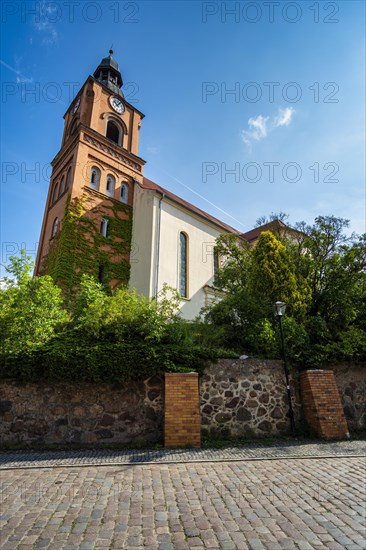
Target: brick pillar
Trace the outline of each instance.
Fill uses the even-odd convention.
[[[164,435],[164,443],[165,447],[183,447],[187,446],[196,447],[200,447],[201,443],[200,432],[200,418],[198,373],[165,373],[165,412]]]
[[[302,401],[305,419],[311,431],[318,436],[329,439],[349,436],[348,428],[335,378],[333,371],[327,370],[309,370],[301,373],[300,377],[300,381]]]

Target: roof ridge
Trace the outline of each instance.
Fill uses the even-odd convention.
[[[159,191],[175,202],[181,205],[213,223],[222,227],[228,232],[235,234],[239,236],[241,235],[240,231],[236,229],[215,217],[196,206],[161,186],[148,178],[147,179],[144,175],[143,179],[143,183],[138,182],[142,188]],[[145,187],[144,185],[145,181],[149,187]]]

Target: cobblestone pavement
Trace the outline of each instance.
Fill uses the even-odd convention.
[[[47,452],[21,451],[0,453],[0,469],[11,468],[20,468],[86,465],[116,465],[140,463],[166,463],[233,460],[251,460],[269,458],[288,458],[348,456],[366,456],[366,440],[330,442],[320,441],[302,441],[294,440],[280,442],[276,441],[272,443],[264,442],[256,442],[248,443],[244,446],[228,447],[217,449],[169,449],[147,450],[120,450],[116,451],[106,450],[58,451]]]
[[[270,460],[248,460],[240,461],[113,465],[75,466],[30,469],[20,468],[1,471],[2,529],[1,549],[66,549],[114,549],[180,550],[204,548],[228,550],[293,549],[365,549],[365,478],[366,460],[361,457],[333,458]]]

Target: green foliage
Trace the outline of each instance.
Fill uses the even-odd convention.
[[[357,317],[359,290],[359,284],[365,281],[365,269],[366,263],[365,252],[366,248],[364,237],[354,243],[350,239],[346,240],[341,231],[343,227],[347,227],[348,223],[344,220],[317,218],[315,228],[304,244],[308,247],[313,260],[310,272],[311,285],[313,294],[313,302],[312,313],[321,315],[326,321],[330,329],[337,333],[344,330]]]
[[[280,353],[279,344],[275,327],[269,319],[265,318],[260,320],[254,325],[253,330],[248,331],[248,344],[255,355],[267,358],[275,357],[279,357]]]
[[[336,342],[332,342],[329,346],[329,354],[336,358],[340,358],[346,360],[361,361],[365,359],[366,355],[366,332],[352,324],[347,330],[339,335],[339,340]]]
[[[213,349],[206,349],[197,346],[188,348],[181,345],[167,344],[161,346],[145,342],[114,343],[102,341],[92,342],[75,333],[55,338],[34,352],[2,357],[0,363],[0,378],[13,378],[24,382],[44,380],[59,382],[124,382],[132,380],[141,380],[154,375],[166,372],[202,372],[208,362],[217,360],[217,352]]]
[[[13,275],[13,278],[6,277],[3,281],[3,287],[0,293],[0,317],[1,353],[9,356],[21,353],[27,353],[38,348],[51,339],[68,320],[68,315],[62,306],[63,302],[60,288],[55,286],[51,277],[47,276],[40,278],[31,278],[30,271],[32,267],[31,259],[22,250],[20,258],[14,257],[10,258],[10,264],[6,269],[9,274]]]
[[[176,293],[166,286],[157,300],[149,300],[123,287],[109,293],[90,275],[82,275],[78,288],[67,302],[72,305],[67,313],[64,307],[61,291],[49,276],[31,278],[29,272],[30,264],[23,254],[20,260],[14,258],[8,271],[16,276],[16,281],[9,280],[0,292],[0,322],[3,343],[0,356],[0,377],[29,381],[43,380],[77,382],[83,381],[96,382],[109,382],[135,380],[166,372],[201,372],[208,362],[218,359],[216,348],[196,344],[183,337],[187,324],[177,316],[178,297]]]
[[[288,306],[290,314],[296,318],[304,316],[309,306],[310,296],[310,289],[306,280],[296,271],[294,263],[285,245],[269,231],[265,231],[260,234],[257,244],[252,251],[251,256],[251,268],[250,289],[257,301],[261,302],[268,312],[273,310],[273,304],[278,300],[284,301]]]
[[[216,250],[226,261],[215,279],[215,286],[226,293],[223,301],[212,306],[206,314],[206,319],[222,330],[223,338],[220,345],[267,357],[279,357],[280,337],[276,321],[273,314],[273,303],[278,300],[286,302],[287,307],[284,325],[287,353],[292,361],[301,365],[321,365],[328,361],[351,358],[361,360],[366,358],[365,340],[366,332],[366,236],[345,236],[344,231],[348,226],[348,221],[332,216],[316,218],[314,225],[298,224],[292,235],[289,229],[281,235],[267,231],[262,233],[254,246],[250,246],[234,236],[222,235],[217,241]]]
[[[287,354],[294,362],[299,364],[307,353],[311,352],[309,335],[303,322],[298,321],[290,316],[285,316],[283,319],[283,324],[286,352]],[[277,337],[277,341],[279,341],[279,334]],[[311,361],[311,356],[309,358]]]
[[[178,322],[177,311],[177,302],[172,298],[168,299],[166,295],[167,289],[160,295],[159,300],[150,300],[124,287],[116,289],[112,294],[108,294],[104,291],[103,286],[88,275],[83,275],[80,284],[80,289],[76,297],[74,308],[73,323],[75,329],[83,335],[108,342],[132,342],[137,341],[160,342],[169,330],[169,323],[173,324]]]
[[[254,247],[232,235],[223,235],[217,240],[216,251],[224,261],[215,278],[215,286],[223,292],[223,300],[207,309],[205,319],[189,323],[178,316],[179,297],[176,291],[165,286],[158,300],[150,300],[122,286],[113,290],[96,280],[94,263],[112,250],[99,233],[95,245],[101,252],[85,252],[91,248],[88,231],[96,231],[92,220],[84,216],[85,205],[74,202],[67,211],[62,230],[48,258],[53,276],[31,277],[32,263],[23,251],[20,258],[12,258],[0,290],[0,328],[2,339],[0,354],[0,377],[24,380],[82,381],[101,382],[135,380],[165,372],[202,372],[208,361],[214,361],[219,356],[235,357],[243,352],[269,358],[279,358],[281,346],[278,325],[273,313],[273,302],[284,300],[288,305],[283,322],[287,354],[292,362],[304,366],[322,366],[326,361],[345,360],[366,360],[366,237],[344,236],[347,221],[332,217],[318,217],[311,228],[302,224],[294,239],[267,232],[262,233]],[[119,245],[122,256],[128,250],[130,239],[130,225],[116,212],[115,228],[126,232]],[[117,269],[122,269],[117,278],[121,279],[123,261]],[[70,251],[66,258],[60,251]],[[111,278],[118,272],[111,270]]]
[[[95,211],[89,198],[85,195],[80,198],[68,199],[62,224],[62,229],[52,241],[45,265],[46,272],[51,275],[57,284],[62,287],[65,293],[72,291],[78,285],[83,274],[89,274],[98,279],[100,269],[103,269],[103,285],[114,280],[122,281],[126,284],[129,280],[130,268],[128,257],[131,248],[132,226],[132,211],[128,206],[114,202],[110,204],[104,204]],[[108,219],[109,236],[105,237],[100,234],[99,225],[101,216]]]

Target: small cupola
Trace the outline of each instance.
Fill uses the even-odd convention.
[[[118,64],[112,56],[114,50],[110,49],[108,57],[102,59],[100,63],[94,73],[94,77],[99,81],[110,89],[113,93],[123,97],[123,93],[121,89],[123,82],[121,73],[120,73]]]

